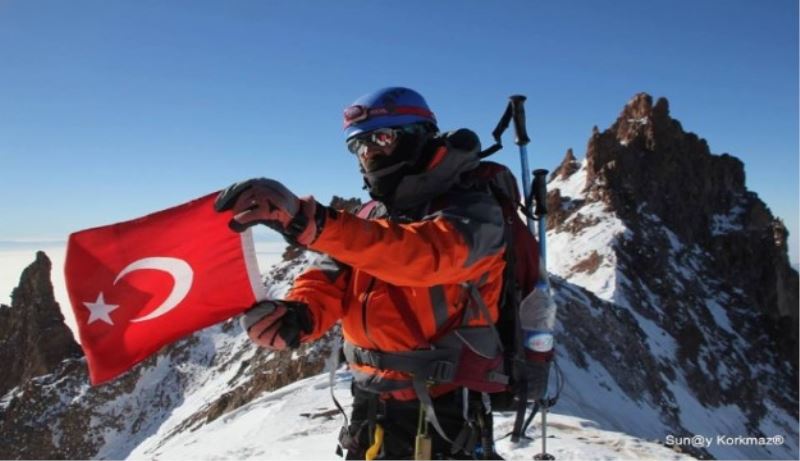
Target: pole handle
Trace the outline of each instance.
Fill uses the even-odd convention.
[[[535,203],[535,207],[534,214],[537,216],[542,216],[547,214],[547,192],[546,188],[547,184],[547,178],[548,170],[544,169],[538,169],[533,172],[534,177],[532,187],[532,192]]]
[[[524,103],[527,98],[523,95],[512,95],[510,98],[510,106],[515,129],[516,137],[515,143],[519,146],[526,146],[530,141],[526,129],[526,121]]]

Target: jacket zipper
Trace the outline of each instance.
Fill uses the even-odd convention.
[[[378,347],[372,339],[369,334],[367,326],[367,308],[369,301],[376,280],[373,276],[371,278],[365,294],[362,304],[362,328],[366,337],[376,350]]]

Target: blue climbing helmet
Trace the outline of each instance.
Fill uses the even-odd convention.
[[[437,130],[435,116],[428,106],[424,98],[414,90],[402,87],[386,87],[360,97],[344,111],[344,131],[347,140],[359,134],[382,128],[396,127],[416,123],[428,123],[432,125],[433,131]]]

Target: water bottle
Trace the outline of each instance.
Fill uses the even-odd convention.
[[[547,280],[541,280],[535,288],[520,304],[520,324],[522,332],[522,338],[525,355],[526,374],[528,379],[528,399],[538,400],[544,397],[547,387],[550,364],[552,360],[554,343],[553,332],[555,324],[557,308]]]
[[[520,304],[520,324],[523,331],[523,343],[527,351],[537,354],[551,354],[553,347],[553,331],[555,324],[557,307],[551,295],[547,282],[540,281],[535,288]]]

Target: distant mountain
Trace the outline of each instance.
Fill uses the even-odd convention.
[[[48,372],[64,360],[83,356],[80,346],[74,341],[71,331],[64,325],[64,318],[54,297],[50,276],[51,270],[51,262],[43,252],[38,252],[34,263],[25,269],[21,277],[21,282],[13,292],[11,306],[0,305],[0,360],[5,370],[0,376],[0,395],[4,394],[20,383]]]
[[[549,451],[559,458],[653,458],[798,459],[797,364],[798,274],[787,263],[786,230],[754,193],[745,189],[742,163],[730,155],[711,155],[704,140],[686,131],[670,115],[667,101],[640,94],[631,99],[610,129],[593,132],[582,161],[569,151],[550,179],[548,253],[559,309],[557,360],[567,381],[551,420]],[[58,323],[51,304],[36,301],[52,298],[52,287],[42,281],[50,268],[43,255],[25,272],[20,286],[36,287],[30,296],[15,297],[11,307],[0,307],[0,332],[28,331],[22,336],[39,340],[5,340],[0,346],[3,357],[51,357],[6,378],[6,393],[0,400],[0,458],[245,458],[332,457],[340,420],[330,400],[324,370],[335,329],[324,340],[296,351],[274,354],[252,348],[235,320],[201,331],[169,347],[114,382],[89,388],[84,359],[70,351],[69,341],[52,349],[66,351],[61,357],[36,352],[63,330],[32,319],[34,310]],[[279,298],[315,256],[298,248],[287,248],[283,261],[264,276],[271,295]],[[508,459],[530,459],[540,446],[538,440],[513,447],[506,438],[497,446]],[[343,367],[336,375],[336,395],[348,405],[349,375]],[[511,415],[498,416],[498,435],[511,425]]]

